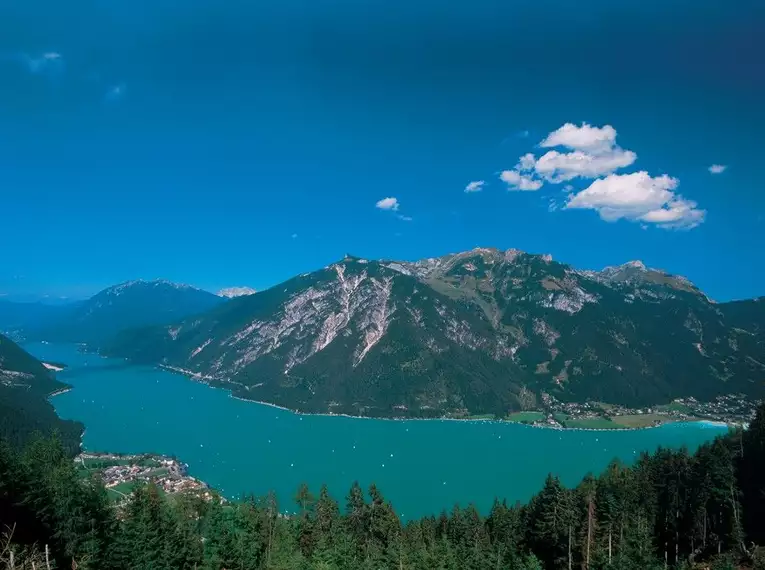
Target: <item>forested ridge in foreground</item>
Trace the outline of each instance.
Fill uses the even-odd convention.
[[[748,430],[733,432],[703,446],[695,453],[660,449],[653,455],[643,454],[631,468],[614,462],[599,478],[588,476],[574,489],[565,489],[556,477],[549,476],[540,492],[525,506],[497,502],[485,518],[473,506],[453,508],[451,512],[404,523],[373,484],[366,493],[354,483],[342,507],[322,488],[315,497],[304,485],[296,494],[297,515],[282,517],[275,495],[232,502],[215,500],[209,503],[187,496],[167,498],[152,484],[139,488],[123,510],[112,507],[100,482],[80,479],[72,461],[56,438],[35,440],[21,452],[0,444],[0,524],[6,533],[0,545],[0,557],[6,568],[45,568],[45,548],[51,556],[50,567],[87,569],[144,570],[184,569],[353,570],[359,569],[522,570],[540,569],[645,570],[664,568],[765,568],[765,404]]]
[[[67,385],[57,380],[51,372],[39,361],[6,336],[0,334],[0,438],[7,440],[13,446],[22,446],[29,441],[35,432],[57,430],[65,449],[72,453],[79,449],[83,426],[80,422],[60,419],[48,399],[51,394],[67,389]]]

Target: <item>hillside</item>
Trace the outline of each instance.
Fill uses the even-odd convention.
[[[82,427],[80,423],[59,419],[47,398],[51,393],[66,388],[66,384],[56,381],[52,374],[37,360],[8,338],[0,334],[0,436],[18,446],[27,442],[34,433],[38,431],[47,435],[53,430],[58,430],[64,445],[68,451],[73,452],[78,449]]]
[[[501,413],[535,406],[542,391],[567,401],[591,400],[633,406],[666,403],[677,397],[693,396],[704,401],[721,394],[742,393],[761,398],[765,387],[765,341],[762,313],[749,310],[762,304],[758,301],[715,304],[687,280],[634,262],[600,271],[582,271],[544,256],[512,250],[480,249],[417,262],[372,261],[351,257],[256,294],[235,299],[208,312],[170,325],[123,332],[106,350],[111,354],[174,367],[213,383],[226,385],[238,396],[310,412],[326,412],[381,416]]]
[[[81,342],[97,347],[108,341],[118,332],[127,328],[164,324],[209,310],[226,300],[211,293],[188,286],[164,281],[144,281],[138,280],[124,283],[105,289],[89,299],[74,306],[66,313],[28,330],[26,335],[30,338],[59,342]]]

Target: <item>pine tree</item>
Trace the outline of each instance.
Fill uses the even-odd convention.
[[[743,512],[743,522],[744,528],[750,540],[760,545],[765,545],[765,401],[759,407],[755,418],[745,432],[736,435],[741,438],[742,456],[739,460],[739,482],[747,508]]]
[[[566,498],[566,492],[557,477],[548,474],[543,490],[532,499],[527,510],[527,540],[533,552],[543,563],[545,567],[551,569],[567,567],[569,504]]]
[[[311,493],[306,483],[301,484],[295,497],[295,501],[299,508],[299,514],[296,522],[298,543],[304,555],[309,556],[312,552],[318,539],[317,529],[316,528],[317,524],[314,517],[314,508],[316,501]]]

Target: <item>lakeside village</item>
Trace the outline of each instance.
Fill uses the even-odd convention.
[[[215,495],[207,484],[192,477],[187,474],[187,465],[173,458],[153,454],[123,455],[103,453],[82,453],[74,459],[83,477],[98,477],[103,483],[111,499],[117,503],[124,504],[130,497],[135,486],[141,483],[153,483],[164,493],[170,495],[183,493],[191,494],[205,501],[211,501]]]
[[[692,397],[676,399],[671,404],[640,408],[631,408],[594,402],[582,403],[565,403],[548,394],[542,393],[542,410],[513,413],[508,419],[541,427],[585,429],[633,429],[657,426],[667,422],[690,421],[710,421],[746,427],[754,418],[760,401],[752,401],[742,394],[732,394],[720,396],[709,402],[701,402]]]

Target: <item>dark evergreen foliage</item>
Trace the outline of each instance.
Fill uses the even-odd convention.
[[[100,482],[78,479],[73,463],[56,438],[32,441],[22,453],[0,443],[0,528],[14,528],[10,548],[18,553],[16,568],[22,568],[24,553],[49,547],[56,568],[69,568],[75,559],[78,568],[126,570],[226,569],[311,570],[403,569],[414,570],[658,570],[664,568],[708,568],[730,570],[742,567],[762,570],[765,521],[761,515],[763,495],[763,406],[749,432],[733,432],[701,447],[695,454],[663,449],[641,456],[632,468],[614,461],[599,477],[586,476],[576,488],[566,489],[555,476],[549,476],[540,492],[526,505],[510,506],[497,500],[485,518],[472,506],[402,524],[391,505],[373,484],[366,492],[356,483],[349,491],[343,513],[324,487],[315,495],[303,484],[294,496],[299,512],[290,518],[281,515],[274,495],[229,503],[216,499],[209,503],[186,495],[166,497],[150,484],[137,489],[128,504],[117,511],[109,504]]]
[[[53,392],[67,388],[67,385],[57,381],[50,372],[36,359],[7,337],[0,335],[0,437],[15,447],[20,447],[29,441],[35,432],[48,433],[54,430],[58,432],[62,443],[68,453],[73,454],[78,450],[83,427],[81,423],[60,419],[47,398]]]

